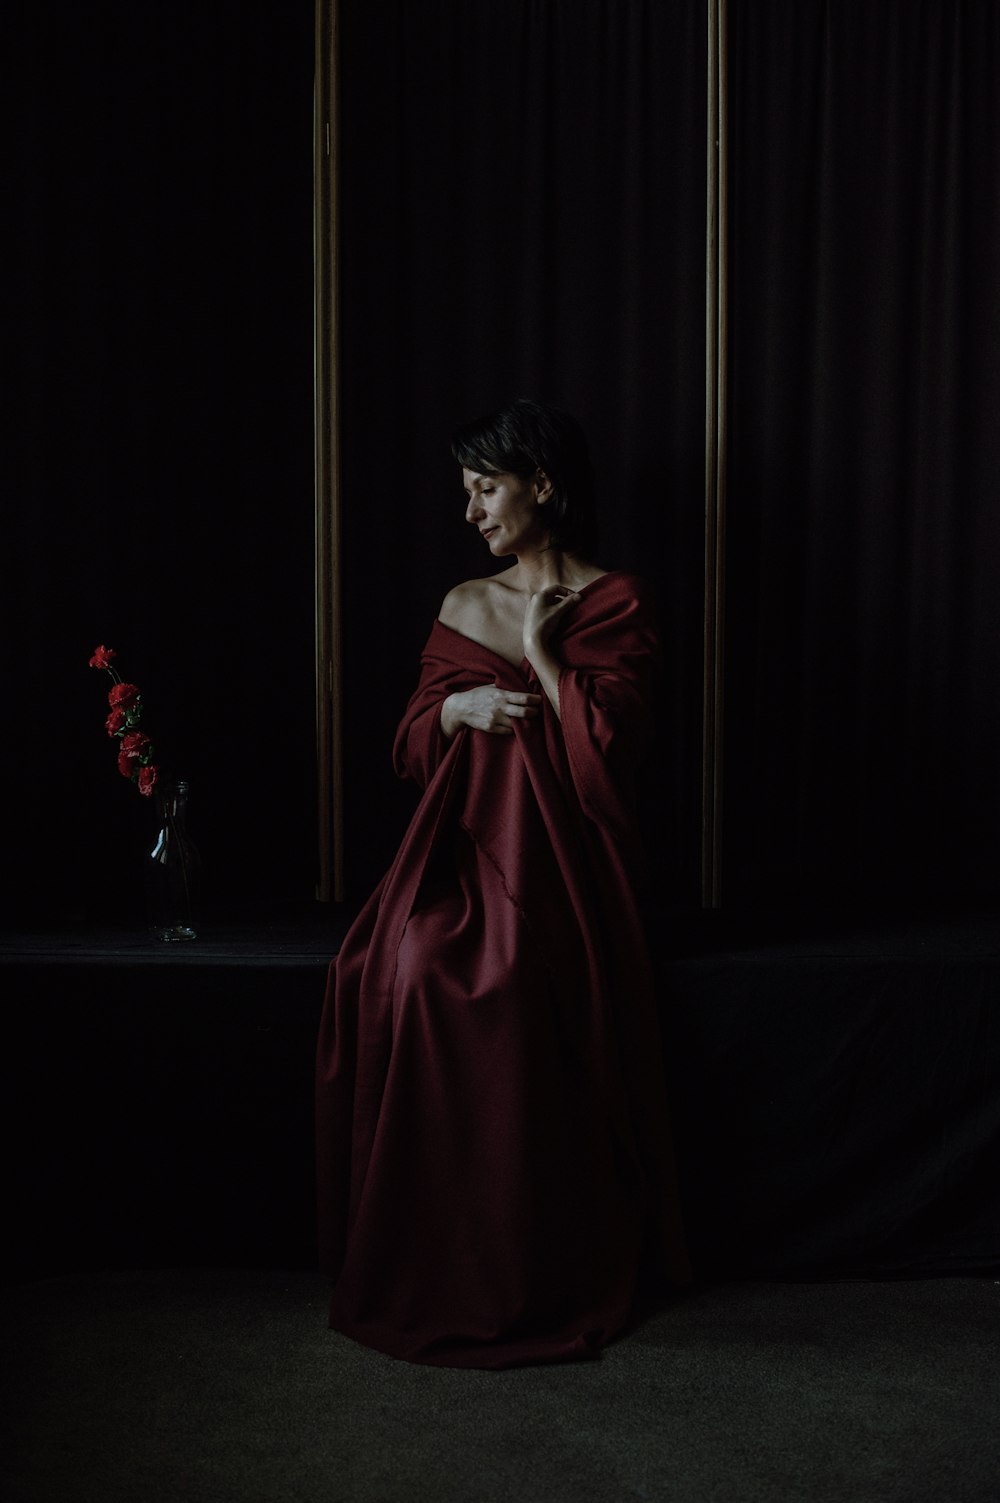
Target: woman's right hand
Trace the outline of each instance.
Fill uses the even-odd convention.
[[[463,725],[493,734],[512,735],[514,719],[531,719],[538,715],[541,696],[537,694],[506,690],[492,684],[486,684],[469,690],[456,692],[447,697],[441,707],[441,725],[444,733],[450,740]]]

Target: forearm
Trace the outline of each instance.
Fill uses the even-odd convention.
[[[552,706],[557,718],[561,720],[559,686],[563,665],[548,647],[526,641],[525,648],[525,655],[532,667],[539,685]]]
[[[462,724],[457,703],[457,695],[451,694],[442,703],[440,713],[440,723],[443,734],[449,741],[453,738]]]

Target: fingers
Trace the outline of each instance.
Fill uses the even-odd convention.
[[[532,694],[511,693],[496,703],[492,714],[484,723],[482,728],[497,734],[513,735],[513,720],[531,720],[538,717],[539,711],[538,704],[540,696]]]
[[[513,720],[532,720],[538,716],[542,698],[538,693],[505,690],[495,685],[484,686],[480,689],[470,690],[466,723],[475,728],[489,733],[509,736],[514,733]]]
[[[578,602],[580,598],[579,592],[573,591],[564,586],[558,585],[547,588],[541,592],[541,599],[543,604],[555,608],[563,607],[569,604]]]
[[[526,719],[536,718],[539,712],[541,696],[533,693],[513,692],[506,692],[504,696],[504,702],[501,707],[509,718]]]

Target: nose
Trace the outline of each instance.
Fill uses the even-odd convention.
[[[477,522],[486,514],[480,499],[477,495],[473,494],[469,498],[465,514],[466,521],[473,524]]]

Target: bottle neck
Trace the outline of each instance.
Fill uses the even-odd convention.
[[[182,820],[186,813],[189,785],[185,780],[172,781],[168,780],[160,784],[157,789],[159,807],[165,819]]]

